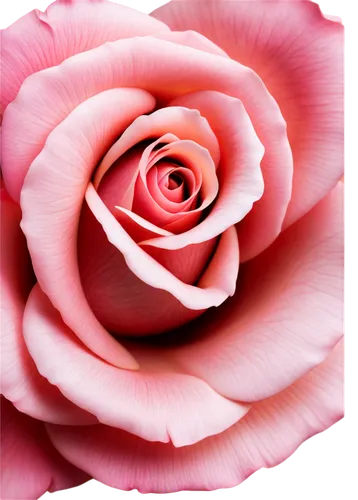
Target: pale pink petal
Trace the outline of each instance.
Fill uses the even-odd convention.
[[[235,228],[229,229],[230,234],[222,237],[206,271],[195,286],[187,284],[179,279],[137,245],[105,206],[90,183],[86,196],[87,202],[93,214],[102,226],[111,245],[117,249],[118,257],[109,246],[105,247],[101,233],[95,234],[99,241],[88,254],[91,264],[82,269],[82,280],[91,280],[90,287],[85,285],[86,290],[91,290],[92,297],[91,304],[95,310],[97,301],[103,302],[102,311],[110,315],[112,321],[116,321],[116,331],[141,334],[156,333],[184,323],[200,314],[207,308],[220,305],[230,295],[234,294],[239,264],[239,252]],[[208,246],[204,245],[200,249],[204,255],[212,243],[208,241]],[[158,294],[162,289],[170,294]],[[198,265],[203,266],[204,262],[199,260]],[[94,230],[94,226],[89,232],[90,235]],[[194,273],[199,270],[194,266]],[[162,255],[159,260],[164,260]],[[93,294],[97,297],[94,301]],[[222,266],[223,261],[226,265]]]
[[[144,149],[140,146],[132,148],[117,159],[107,172],[97,190],[101,198],[109,210],[116,214],[115,206],[119,205],[123,208],[131,209],[132,207],[134,190],[135,183],[139,172],[139,163]]]
[[[308,214],[284,232],[270,248],[241,268],[235,296],[217,310],[208,313],[199,321],[185,327],[185,336],[187,343],[168,352],[166,356],[172,357],[184,370],[207,381],[215,390],[229,398],[247,401],[261,400],[284,389],[309,370],[323,361],[343,334],[343,187],[340,183],[330,195],[323,200]],[[181,336],[179,331],[177,336],[183,340],[184,329]]]
[[[258,139],[243,105],[239,100],[220,93],[208,91],[202,91],[184,96],[173,101],[174,106],[178,105],[198,109],[207,120],[218,138],[221,149],[221,160],[218,172],[220,187],[218,197],[209,215],[199,224],[191,230],[179,235],[157,238],[143,242],[144,244],[167,249],[175,249],[182,248],[189,244],[198,243],[216,236],[234,224],[238,222],[251,210],[253,203],[261,197],[264,189],[260,164],[263,153],[263,148]],[[277,196],[270,213],[273,218],[273,225],[267,223],[266,219],[260,219],[260,228],[258,234],[252,236],[249,252],[257,252],[263,249],[276,233],[276,228],[273,234],[273,226],[277,227],[277,218],[273,212],[279,204],[279,213],[282,209],[280,197]],[[264,235],[268,231],[268,238]]]
[[[190,445],[206,437],[225,430],[243,417],[249,409],[249,405],[237,403],[224,398],[216,393],[204,382],[196,378],[177,371],[175,367],[159,356],[150,356],[146,358],[145,353],[140,360],[143,369],[138,371],[122,370],[108,364],[91,353],[78,343],[75,337],[62,321],[58,313],[37,286],[30,297],[26,311],[25,337],[31,353],[43,374],[70,399],[97,416],[100,422],[128,431],[150,441],[172,442],[176,446]]]
[[[180,326],[200,315],[204,311],[187,309],[174,297],[166,291],[150,286],[137,277],[128,266],[122,254],[107,238],[106,233],[88,208],[83,211],[79,227],[78,252],[79,267],[83,289],[92,311],[103,326],[113,333],[139,336],[157,334]],[[211,255],[208,250],[212,247],[212,243],[207,242],[198,247],[197,252],[184,249],[177,252],[175,260],[163,254],[169,252],[158,249],[159,255],[154,255],[153,273],[156,266],[167,268],[169,276],[175,275],[184,282],[186,278],[194,278],[203,271]],[[125,221],[117,217],[120,223],[130,235],[139,238],[149,234],[153,236],[152,232],[140,225],[134,226],[130,225],[131,218]],[[196,260],[183,267],[185,256]],[[140,248],[137,252],[141,256],[144,252]],[[148,266],[147,273],[151,272],[152,268]]]
[[[29,165],[42,149],[48,135],[67,115],[76,106],[93,95],[113,87],[137,87],[148,90],[165,102],[177,96],[205,88],[222,92],[240,98],[254,124],[258,136],[266,146],[266,157],[270,157],[276,168],[281,172],[282,161],[286,165],[285,176],[280,175],[276,193],[285,192],[287,181],[286,177],[290,175],[289,145],[285,135],[285,126],[278,107],[261,81],[254,72],[236,62],[226,58],[148,36],[131,38],[105,44],[95,49],[71,57],[55,68],[49,68],[30,76],[22,86],[16,98],[8,107],[4,115],[2,128],[3,142],[2,154],[4,179],[10,194],[18,199],[24,175]]]
[[[218,142],[213,132],[206,121],[197,110],[191,110],[181,107],[161,108],[150,115],[145,115],[138,118],[127,129],[107,153],[96,171],[94,178],[94,186],[97,188],[106,172],[118,158],[131,148],[142,141],[150,139],[156,139],[170,133],[181,140],[191,140],[197,143],[209,151],[216,166],[220,158],[220,150]]]
[[[80,219],[78,242],[78,256],[82,283],[87,299],[100,322],[112,331],[122,331],[144,333],[159,333],[179,325],[198,315],[195,311],[189,311],[167,293],[149,286],[139,280],[128,267],[121,253],[109,242],[103,230],[89,210],[85,208]],[[217,240],[213,239],[198,245],[192,245],[179,250],[169,251],[146,246],[147,252],[177,278],[187,284],[196,284],[216,250]],[[120,217],[115,217],[134,241],[156,236],[151,230],[153,227],[143,219],[135,226],[136,215],[132,212],[130,218],[123,220],[127,212],[122,209]],[[218,279],[228,280],[228,275],[237,272],[238,251],[237,243],[232,242],[231,247],[235,258],[230,260],[230,255],[220,249],[227,266],[218,273]],[[229,280],[233,288],[235,280]]]
[[[41,153],[32,164],[26,177],[21,196],[21,206],[23,211],[22,228],[26,236],[35,272],[41,287],[50,298],[55,307],[60,310],[65,322],[91,350],[111,363],[127,368],[136,368],[136,363],[127,351],[120,346],[96,319],[87,302],[80,281],[77,259],[77,227],[87,184],[99,160],[115,139],[138,115],[151,111],[154,104],[153,98],[144,91],[132,89],[114,89],[97,95],[80,105],[50,134]]]
[[[47,491],[53,492],[77,486],[89,480],[89,476],[66,461],[57,451],[51,443],[46,431],[44,424],[29,417],[17,411],[13,405],[3,397],[1,397],[1,483],[0,490],[1,498],[5,500],[36,500]]]
[[[274,467],[288,458],[301,443],[315,434],[325,430],[343,417],[343,343],[340,342],[326,361],[284,391],[266,400],[256,403],[243,419],[226,431],[189,447],[177,448],[170,444],[150,443],[123,431],[104,426],[77,429],[61,426],[47,426],[51,439],[59,451],[71,462],[87,471],[96,479],[107,485],[124,490],[138,489],[141,493],[167,493],[184,490],[211,490],[236,486],[261,467]]]
[[[155,11],[152,15],[168,24],[174,31],[191,29],[200,32],[222,48],[231,57],[255,70],[279,105],[288,126],[288,134],[293,153],[294,163],[293,192],[285,221],[286,227],[305,213],[329,192],[341,177],[343,170],[343,26],[323,15],[317,3],[306,1],[271,1],[257,2],[208,0],[204,2],[194,0],[189,2],[172,1]]]
[[[137,36],[141,36],[168,31],[167,27],[162,23],[142,13],[130,8],[107,1],[87,1],[73,2],[60,0],[51,4],[45,12],[34,10],[24,16],[8,28],[2,31],[1,64],[2,83],[1,100],[1,115],[9,103],[14,99],[22,83],[26,77],[45,68],[57,65],[72,55],[88,50],[101,45],[106,42]]]
[[[174,31],[161,33],[154,36],[157,38],[171,42],[190,47],[220,56],[227,57],[229,56],[218,46],[210,40],[199,33],[195,31]]]
[[[140,242],[149,238],[153,238],[158,236],[169,236],[175,234],[165,229],[163,229],[148,221],[144,218],[131,211],[120,206],[116,206],[117,213],[112,213],[135,242]]]
[[[23,338],[22,320],[26,301],[34,280],[31,263],[28,253],[24,236],[19,226],[21,215],[20,210],[2,189],[1,196],[1,337],[1,393],[19,409],[35,418],[61,424],[85,424],[95,420],[66,399],[57,388],[48,383],[39,373],[28,351]]]

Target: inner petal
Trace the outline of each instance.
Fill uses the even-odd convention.
[[[175,171],[171,173],[170,173],[167,180],[166,185],[166,187],[170,190],[175,190],[181,187],[183,187],[183,179],[180,175],[175,173]]]
[[[214,163],[208,150],[189,140],[173,140],[158,150],[156,146],[165,143],[165,135],[146,149],[142,156],[139,168],[140,172],[137,178],[133,201],[133,211],[153,223],[161,227],[170,225],[171,231],[175,232],[172,224],[190,217],[190,225],[185,225],[185,229],[181,227],[177,228],[180,232],[186,230],[196,224],[200,218],[202,210],[210,205],[214,200],[218,192],[219,187]],[[189,196],[181,202],[173,202],[163,194],[163,183],[169,192],[169,176],[174,170],[183,180],[182,185],[188,187]],[[161,174],[158,178],[158,167],[154,169],[161,160],[168,162],[161,165]],[[196,203],[200,195],[200,205]],[[163,181],[160,189],[159,181]]]
[[[150,169],[145,179],[148,191],[157,204],[166,211],[172,213],[189,212],[191,209],[196,208],[196,203],[201,185],[201,179],[196,180],[193,173],[189,168],[182,166],[178,166],[169,162],[159,162],[155,166]]]

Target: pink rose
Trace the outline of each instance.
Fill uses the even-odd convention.
[[[212,489],[235,486],[259,468],[274,466],[287,458],[304,440],[342,418],[342,285],[343,263],[342,185],[343,161],[342,63],[343,29],[339,21],[326,18],[315,3],[307,1],[171,1],[150,16],[103,0],[56,0],[45,13],[33,11],[2,32],[2,240],[1,273],[2,277],[1,376],[3,443],[3,498],[35,499],[44,493],[77,485],[91,477],[116,488],[155,492]]]

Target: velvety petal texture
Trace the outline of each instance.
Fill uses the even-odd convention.
[[[35,418],[55,423],[76,425],[96,422],[95,418],[80,409],[66,399],[60,392],[57,387],[53,386],[43,377],[39,373],[26,347],[23,336],[23,315],[26,302],[34,280],[25,239],[19,225],[21,214],[20,210],[2,188],[1,193],[1,240],[2,244],[1,255],[1,375],[1,393],[21,411],[30,415]]]
[[[243,105],[239,100],[214,91],[202,91],[188,94],[172,101],[170,105],[196,109],[207,119],[221,146],[221,160],[218,172],[220,191],[215,204],[209,215],[200,224],[180,235],[146,240],[145,244],[160,248],[173,249],[182,248],[189,244],[199,243],[215,236],[244,218],[252,208],[253,204],[259,199],[265,191],[260,164],[264,153],[264,149],[257,136]],[[261,231],[260,248],[266,244]],[[261,220],[263,228],[268,227]],[[276,201],[279,205],[279,196]],[[254,252],[259,250],[254,248]]]
[[[124,490],[137,489],[141,492],[168,493],[183,490],[210,490],[236,486],[261,467],[273,467],[289,457],[303,441],[329,427],[343,416],[343,343],[339,342],[327,360],[284,391],[269,399],[256,403],[242,420],[227,431],[209,438],[189,447],[177,448],[170,444],[150,443],[125,432],[104,426],[97,426],[93,429],[83,428],[74,429],[66,426],[48,426],[49,435],[57,448],[66,458],[92,475],[96,479],[110,486]]]
[[[110,331],[120,334],[140,335],[157,334],[179,326],[203,313],[206,308],[222,303],[229,295],[234,294],[239,265],[239,253],[237,235],[235,228],[228,229],[217,241],[211,240],[199,245],[194,245],[172,252],[155,248],[150,252],[146,252],[138,246],[106,207],[93,188],[86,195],[92,212],[86,209],[80,222],[79,241],[79,264],[83,287],[89,303],[99,319]]]
[[[288,126],[288,134],[293,153],[294,169],[292,198],[285,219],[285,227],[304,214],[330,191],[341,177],[343,172],[343,26],[322,14],[317,4],[309,1],[248,1],[202,0],[182,1],[174,0],[157,9],[152,15],[175,30],[194,30],[206,36],[224,50],[230,57],[255,70],[279,105]],[[251,222],[248,217],[243,224],[246,233]],[[259,210],[259,203],[252,213]],[[277,192],[272,184],[272,193]]]
[[[148,91],[161,100],[169,101],[177,96],[202,89],[215,90],[228,94],[241,100],[265,149],[266,162],[280,172],[277,178],[275,196],[283,193],[279,219],[283,218],[290,197],[292,169],[291,154],[286,134],[286,127],[278,107],[257,75],[250,69],[226,58],[151,37],[139,37],[109,43],[70,58],[55,68],[50,68],[29,77],[23,85],[15,100],[7,108],[3,122],[3,168],[5,181],[10,194],[18,199],[21,186],[28,167],[41,150],[49,133],[79,104],[94,95],[114,87],[138,87]],[[21,154],[16,153],[21,142]],[[287,168],[281,169],[282,163]],[[44,113],[47,118],[43,120]]]
[[[7,29],[2,32],[1,59],[2,90],[0,111],[2,115],[6,107],[15,97],[22,83],[27,76],[49,67],[57,65],[72,55],[95,48],[106,42],[137,36],[141,36],[169,31],[166,25],[136,10],[106,0],[80,1],[57,0],[49,6],[45,12],[34,10],[24,16]]]
[[[307,0],[173,0],[148,15],[106,0],[57,0],[43,12],[33,10],[2,32],[1,57],[1,338],[1,497],[5,500],[37,500],[42,494],[76,486],[92,478],[118,489],[152,493],[233,488],[261,467],[273,467],[289,457],[304,440],[336,423],[343,415],[343,182],[343,29],[339,20],[323,15],[316,4]]]
[[[47,434],[43,423],[33,419],[17,411],[11,403],[1,396],[1,481],[0,490],[1,498],[5,500],[36,500],[47,491],[53,492],[77,486],[91,478],[87,474],[68,463],[56,450],[51,443]]]
[[[87,302],[81,285],[77,260],[77,228],[86,188],[96,164],[116,138],[138,115],[150,111],[154,105],[154,99],[147,92],[133,89],[113,89],[95,96],[76,108],[50,135],[41,153],[31,165],[21,196],[21,204],[23,212],[22,228],[26,236],[37,278],[41,286],[61,313],[65,321],[88,347],[100,356],[118,366],[136,370],[137,364],[132,357],[103,327],[95,317]]]
[[[343,334],[343,184],[339,183],[335,190],[331,193],[295,225],[283,232],[270,248],[241,268],[235,296],[218,309],[210,312],[199,322],[186,327],[185,336],[187,343],[170,351],[175,360],[186,371],[205,380],[221,394],[233,399],[248,401],[261,400],[284,389],[326,358]]]
[[[33,291],[26,307],[24,327],[24,334],[28,348],[41,374],[60,389],[63,394],[79,406],[96,415],[99,421],[111,426],[124,429],[149,441],[171,442],[176,446],[189,445],[228,428],[245,415],[250,406],[226,399],[217,393],[205,382],[182,371],[172,364],[154,353],[142,353],[134,350],[134,354],[139,360],[140,370],[134,371],[122,370],[108,364],[85,349],[62,321],[60,316],[37,285]]]

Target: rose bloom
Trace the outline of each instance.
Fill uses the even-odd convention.
[[[271,1],[175,0],[147,15],[105,0],[57,0],[43,13],[35,9],[2,32],[2,225],[1,277],[2,281],[1,371],[2,415],[2,499],[36,499],[44,493],[74,486],[93,478],[117,489],[159,493],[183,490],[207,490],[235,486],[261,467],[271,467],[285,460],[305,439],[329,427],[342,417],[342,301],[343,247],[342,193],[343,155],[342,66],[343,30],[340,20],[324,17],[317,4],[307,1]]]

